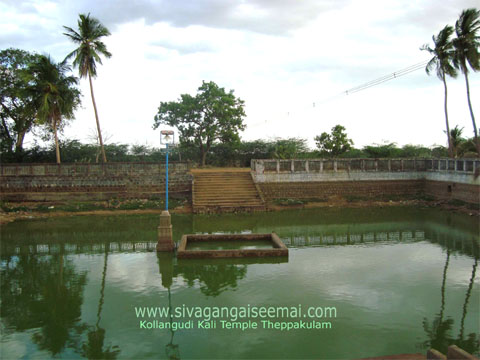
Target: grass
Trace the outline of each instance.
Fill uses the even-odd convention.
[[[435,201],[434,197],[429,195],[423,194],[402,194],[404,195],[396,194],[386,194],[384,195],[379,195],[374,197],[370,196],[352,195],[346,195],[345,198],[348,202],[371,201],[373,200],[378,201],[391,201],[395,202],[411,200]]]
[[[457,207],[466,207],[467,209],[476,210],[480,210],[480,204],[478,204],[468,203],[461,200],[455,199],[453,199],[448,201],[448,205],[451,205]]]
[[[0,207],[5,213],[20,212],[43,212],[43,213],[56,211],[71,212],[80,212],[102,210],[130,210],[153,209],[165,209],[165,203],[164,199],[112,199],[107,201],[74,202],[56,203],[31,203],[27,205],[22,204],[18,205],[14,203],[2,202],[0,203]],[[169,208],[173,208],[184,205],[189,202],[188,197],[169,199]]]

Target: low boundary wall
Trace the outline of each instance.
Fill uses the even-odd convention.
[[[267,201],[286,198],[295,199],[316,199],[327,200],[333,197],[343,197],[347,196],[376,198],[381,196],[428,195],[444,200],[455,199],[476,204],[480,203],[480,159],[308,159],[294,159],[290,160],[251,160],[252,178]],[[29,201],[106,200],[114,198],[154,198],[163,196],[165,189],[165,163],[113,163],[99,164],[75,163],[71,164],[0,164],[0,199],[4,201]],[[189,172],[188,163],[169,163],[169,190],[173,196],[180,194],[190,196],[192,189],[192,176]]]
[[[326,200],[332,197],[354,196],[372,198],[393,195],[418,195],[425,194],[441,199],[455,199],[476,204],[480,203],[480,159],[341,159],[337,160],[327,159],[293,159],[289,160],[252,160],[251,164],[252,176],[268,202],[277,199],[321,199]]]
[[[0,198],[4,201],[24,201],[105,200],[116,198],[153,198],[162,196],[165,192],[165,163],[111,163],[101,164],[75,163],[73,164],[1,164],[0,169]],[[189,173],[188,163],[175,162],[169,164],[169,191],[173,194],[191,194],[192,177]]]

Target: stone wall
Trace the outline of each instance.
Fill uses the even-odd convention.
[[[104,200],[114,198],[153,198],[163,196],[165,192],[165,164],[147,163],[118,163],[96,164],[74,163],[76,164],[5,164],[0,167],[0,198],[4,201],[51,201],[74,200]],[[169,192],[174,196],[178,194],[190,194],[192,180],[187,163],[169,163]]]
[[[338,160],[326,159],[294,159],[292,160],[253,160],[251,165],[253,178],[265,196],[266,201],[272,201],[276,199],[312,199],[327,200],[333,197],[344,197],[373,198],[393,196],[426,194],[441,199],[450,200],[454,199],[476,204],[480,203],[480,159],[342,159]]]
[[[297,160],[252,160],[252,177],[268,202],[277,199],[314,199],[325,200],[336,197],[376,198],[393,195],[397,196],[426,194],[441,199],[455,199],[477,204],[480,202],[480,159],[351,159],[333,160],[329,159]],[[31,201],[104,200],[114,198],[149,198],[162,197],[165,192],[165,164],[143,163],[118,163],[96,164],[75,163],[71,164],[4,164],[0,166],[0,199],[4,201]],[[169,163],[169,191],[174,197],[178,194],[191,196],[192,176],[186,163]]]
[[[466,202],[477,204],[480,204],[480,186],[476,185],[460,183],[456,182],[450,182],[430,180],[425,180],[424,193],[439,199],[446,200],[460,200]]]
[[[400,196],[409,196],[420,195],[424,186],[424,180],[400,180],[396,181],[388,180],[379,180],[375,181],[336,181],[314,182],[267,182],[258,184],[267,201],[271,201],[277,199],[315,199],[319,201],[342,197],[347,198],[351,197],[364,198],[377,198],[391,195]]]

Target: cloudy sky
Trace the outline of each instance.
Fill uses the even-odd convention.
[[[102,129],[109,142],[152,145],[159,146],[159,131],[152,130],[153,118],[161,101],[174,101],[183,93],[194,94],[203,81],[214,81],[245,101],[247,129],[242,133],[243,140],[303,137],[314,147],[313,137],[339,124],[344,126],[357,147],[387,141],[403,144],[445,144],[442,83],[434,75],[429,77],[420,70],[354,94],[337,96],[346,90],[426,60],[430,55],[418,49],[447,24],[453,25],[463,9],[478,6],[478,0],[233,0],[52,0],[0,0],[0,49],[12,47],[49,54],[59,62],[75,47],[63,34],[63,25],[76,28],[79,13],[89,13],[100,20],[113,34],[104,40],[113,58],[104,60],[93,83]],[[448,79],[450,125],[464,127],[464,135],[472,136],[473,131],[467,103],[464,78]],[[66,137],[90,142],[96,126],[87,81],[82,79],[83,102],[74,122],[64,131]],[[480,74],[470,75],[471,94],[474,108],[480,115]]]

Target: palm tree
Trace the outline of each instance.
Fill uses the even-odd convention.
[[[78,68],[81,79],[88,76],[96,121],[98,136],[102,154],[103,162],[107,162],[100,126],[96,104],[93,90],[92,77],[96,77],[97,73],[96,68],[96,62],[102,64],[100,55],[110,58],[111,54],[107,49],[105,45],[101,40],[102,37],[111,35],[109,30],[100,23],[97,19],[84,14],[80,14],[78,22],[78,32],[68,27],[64,26],[67,32],[63,34],[71,39],[74,43],[79,45],[79,47],[66,56],[66,60],[74,56],[73,66]]]
[[[471,115],[474,131],[474,136],[477,152],[480,156],[480,142],[479,142],[477,129],[470,98],[470,91],[468,79],[468,71],[467,62],[473,71],[477,71],[480,70],[480,56],[479,52],[480,42],[480,37],[477,35],[480,28],[480,11],[474,8],[463,10],[455,25],[455,30],[457,37],[452,41],[455,51],[454,64],[456,68],[461,70],[465,77],[467,92],[467,97],[469,109]]]
[[[31,93],[36,105],[36,117],[39,123],[47,125],[54,134],[56,153],[56,159],[57,163],[61,163],[58,136],[58,129],[62,127],[62,118],[73,119],[74,112],[80,103],[80,92],[76,87],[78,80],[75,76],[67,76],[66,74],[71,68],[64,63],[56,63],[48,56],[42,55],[30,65],[26,73],[26,76],[30,84],[28,91]]]
[[[455,127],[450,130],[450,135],[452,146],[453,157],[457,158],[460,154],[459,155],[460,146],[467,140],[462,137],[463,130],[463,127],[459,128],[457,124]]]
[[[449,39],[453,33],[453,27],[447,25],[441,30],[437,36],[433,35],[432,38],[434,44],[434,48],[431,48],[427,43],[420,48],[427,51],[434,56],[432,58],[427,64],[426,71],[429,76],[431,72],[435,68],[438,78],[443,81],[445,94],[444,101],[444,108],[446,124],[446,130],[448,141],[448,148],[449,156],[453,158],[453,153],[451,137],[449,126],[447,106],[447,92],[446,75],[456,78],[457,72],[452,63],[454,52],[452,43]]]

